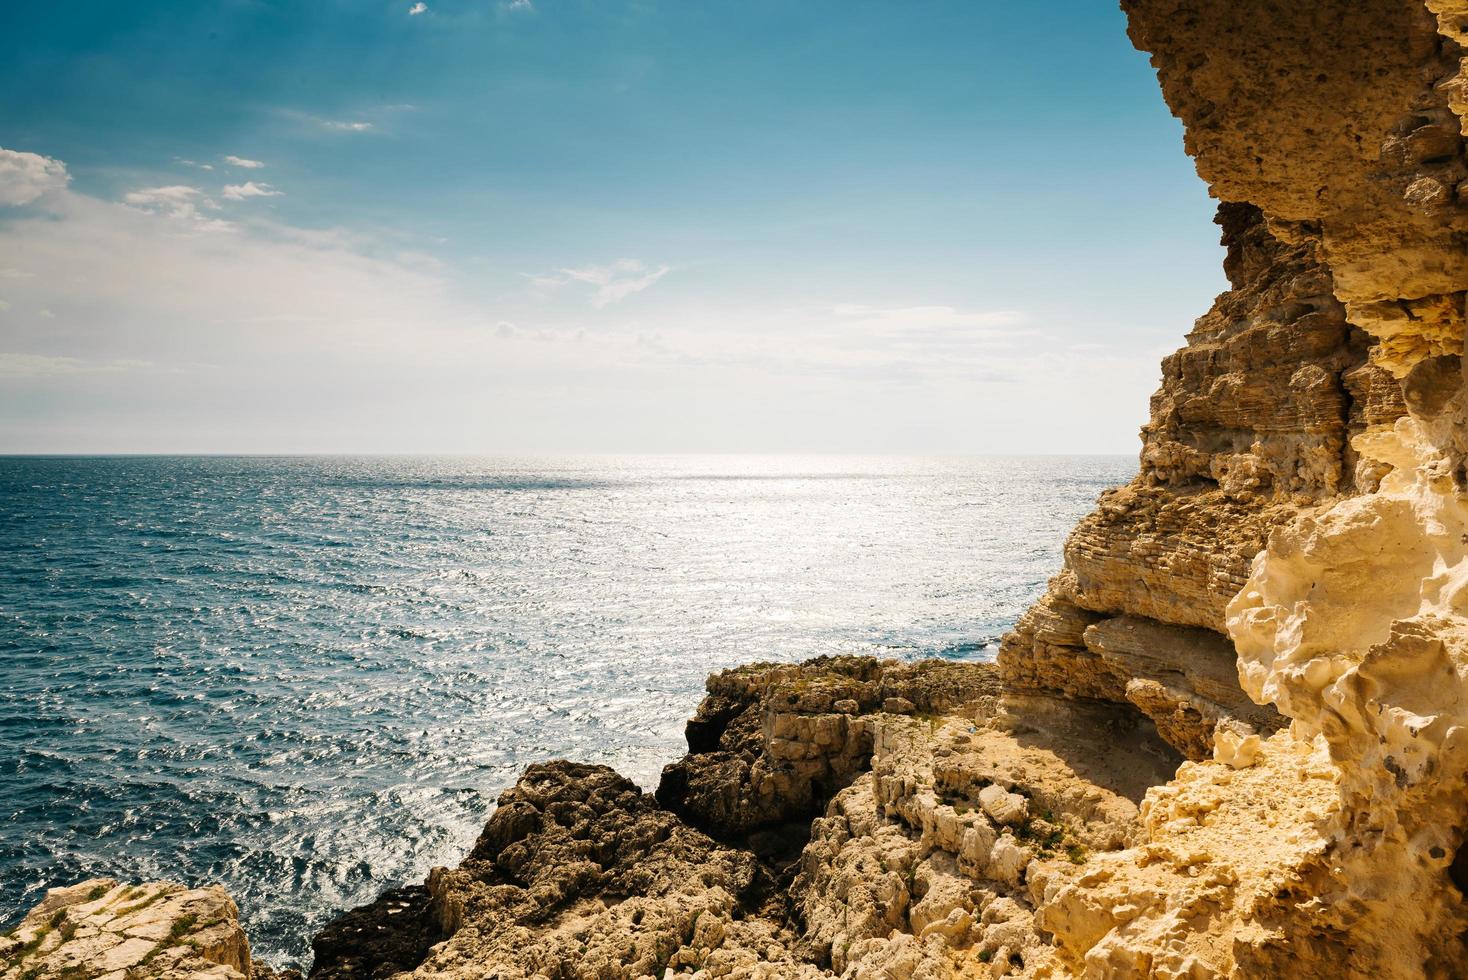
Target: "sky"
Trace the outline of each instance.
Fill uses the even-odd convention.
[[[977,0],[227,0],[214,2],[0,4],[0,452],[589,452],[1135,453],[1159,365],[1225,284],[1208,195],[1114,2]]]

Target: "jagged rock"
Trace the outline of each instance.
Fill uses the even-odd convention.
[[[51,889],[41,903],[28,913],[16,929],[0,940],[0,977],[4,980],[251,980],[252,968],[249,945],[239,925],[236,906],[220,886],[191,889],[175,882],[155,882],[134,886],[111,879],[94,879],[68,887]],[[254,974],[263,978],[269,971]]]
[[[1067,541],[1065,566],[1001,646],[999,667],[826,657],[803,665],[758,665],[717,674],[687,731],[689,755],[666,769],[655,799],[607,769],[561,762],[531,768],[502,801],[464,864],[341,918],[318,939],[317,977],[518,978],[948,978],[1448,978],[1468,975],[1468,425],[1463,362],[1468,297],[1467,0],[1123,0],[1134,42],[1149,53],[1196,164],[1218,199],[1229,286],[1164,365],[1134,482],[1105,494]],[[61,932],[86,903],[72,895],[32,913],[18,934],[0,942],[7,980],[63,974],[85,942],[104,955],[181,976],[244,976],[250,962],[199,959],[234,955],[233,906],[190,947],[164,944],[182,918],[159,911],[134,934],[101,921]]]
[[[718,937],[738,937],[753,949],[786,948],[778,927],[739,919],[759,907],[771,884],[754,855],[725,847],[686,825],[627,780],[605,767],[556,762],[530,767],[516,786],[506,792],[472,852],[456,870],[437,869],[428,881],[429,908],[441,941],[414,961],[392,964],[424,976],[567,977],[630,978],[661,974],[667,967],[702,958],[698,950]],[[351,959],[359,950],[347,941],[343,956],[318,962],[311,976],[331,978],[382,975],[383,964]],[[418,942],[419,925],[405,916],[392,923],[375,918],[379,947],[407,950]],[[392,928],[408,926],[396,945],[386,942]],[[349,923],[338,921],[328,934],[347,935]]]
[[[351,977],[377,980],[414,967],[424,959],[433,944],[446,937],[432,909],[428,890],[420,885],[386,891],[371,904],[350,911],[335,919],[313,938],[314,968],[309,975],[313,978]],[[514,811],[499,825],[514,824]]]
[[[1212,323],[1203,372],[1165,370],[1138,485],[1103,501],[1101,513],[1076,531],[1056,593],[1085,610],[1226,630],[1237,646],[1242,687],[1256,702],[1271,703],[1293,724],[1265,740],[1230,712],[1213,729],[1213,761],[1185,765],[1142,804],[1143,840],[1080,871],[1054,867],[1030,876],[1041,923],[1055,935],[1060,970],[1091,976],[1451,977],[1468,974],[1462,866],[1468,689],[1465,508],[1468,405],[1461,360],[1468,267],[1468,197],[1446,191],[1464,182],[1463,0],[1398,0],[1282,5],[1266,0],[1124,0],[1135,42],[1152,53],[1168,102],[1187,127],[1187,146],[1218,197],[1251,204],[1221,211],[1234,288],[1203,321],[1250,306],[1231,340]],[[1145,483],[1180,499],[1205,471],[1218,487],[1189,502],[1235,521],[1258,538],[1253,549],[1239,535],[1210,545],[1172,532],[1153,556],[1173,567],[1182,541],[1231,562],[1252,556],[1250,577],[1240,584],[1236,567],[1205,597],[1193,572],[1182,579],[1205,618],[1178,608],[1183,591],[1164,576],[1143,574],[1131,598],[1117,578],[1170,506],[1165,497],[1141,520],[1132,519]],[[1163,680],[1127,664],[1125,695],[1197,759],[1210,715],[1197,679]],[[1008,643],[1006,676],[1037,687],[1061,672],[1066,651],[1040,639],[1041,616]],[[1243,369],[1258,384],[1240,385],[1219,374],[1200,391],[1223,348],[1263,330],[1278,353]],[[1346,356],[1308,348],[1343,308],[1348,322]],[[1251,458],[1223,466],[1215,436],[1232,428]],[[1288,440],[1259,426],[1271,405],[1295,409]],[[1308,273],[1329,289],[1324,303],[1300,287]],[[1176,364],[1193,356],[1198,330]]]
[[[1011,825],[1021,823],[1028,818],[1028,805],[1023,797],[1007,791],[994,783],[983,788],[979,793],[979,801],[985,813],[996,823],[1002,825]]]
[[[992,665],[818,659],[804,665],[741,669],[709,678],[709,694],[690,727],[690,755],[669,773],[696,773],[701,786],[727,775],[825,758],[849,760],[856,771],[824,809],[806,812],[798,862],[786,870],[748,829],[768,819],[760,796],[722,796],[714,836],[703,833],[608,769],[562,762],[531,767],[516,787],[505,793],[471,853],[456,870],[436,869],[423,892],[393,893],[336,921],[318,938],[315,977],[385,977],[410,968],[416,977],[693,977],[952,977],[972,958],[1003,950],[1005,970],[1049,956],[1024,890],[1027,870],[1035,861],[1070,861],[1093,848],[1117,848],[1130,841],[1142,790],[1166,777],[1178,760],[1140,718],[1123,708],[1054,703],[1017,724],[994,698],[996,670]],[[856,700],[866,711],[847,716],[826,711],[838,700]],[[911,700],[917,714],[886,712],[890,696]],[[740,751],[744,769],[727,768],[732,750]],[[831,740],[832,733],[854,741],[859,751]]]
[[[998,693],[997,679],[991,671],[973,669],[973,665],[935,661],[909,664],[858,657],[819,658],[801,665],[753,665],[717,674],[708,680],[708,696],[687,728],[690,755],[665,768],[657,794],[660,804],[722,839],[745,838],[758,831],[776,831],[788,824],[785,843],[803,844],[810,822],[824,802],[867,768],[871,750],[871,728],[859,715],[880,712],[936,714]]]

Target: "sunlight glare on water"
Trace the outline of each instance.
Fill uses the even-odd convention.
[[[1122,457],[888,458],[715,456],[534,459],[416,458],[0,458],[0,648],[7,680],[0,693],[0,919],[9,925],[48,888],[93,876],[223,883],[239,904],[257,954],[278,965],[307,959],[311,933],[334,914],[463,855],[501,790],[529,763],[561,756],[611,765],[651,790],[661,766],[683,752],[682,729],[710,672],[752,660],[790,661],[831,653],[992,658],[997,641],[1058,568],[1063,537],[1101,491],[1132,476],[1134,461]]]

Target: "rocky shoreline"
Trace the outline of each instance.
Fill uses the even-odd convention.
[[[1107,493],[1067,542],[1065,568],[1002,644],[997,664],[825,658],[800,665],[754,665],[715,675],[687,731],[689,754],[668,767],[651,795],[606,768],[561,761],[533,767],[508,791],[464,862],[344,915],[317,936],[312,978],[796,978],[1145,977],[1450,978],[1468,975],[1468,467],[1468,391],[1462,358],[1468,309],[1468,0],[1204,0],[1124,0],[1133,41],[1152,56],[1167,102],[1187,127],[1187,147],[1217,198],[1230,285],[1164,365],[1134,482]],[[259,977],[227,897],[215,889],[95,882],[55,891],[0,947],[0,980]]]

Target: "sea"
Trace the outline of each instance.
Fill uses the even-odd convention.
[[[1064,536],[1103,490],[1133,476],[1134,458],[1107,456],[928,458],[734,455],[635,457],[0,457],[0,929],[12,924],[50,888],[97,876],[223,884],[238,903],[257,958],[278,966],[309,964],[309,937],[333,915],[462,858],[502,792],[529,763],[560,757],[610,765],[652,791],[662,766],[683,754],[683,728],[711,672],[740,664],[852,652],[891,658],[993,659],[999,640],[1059,567]]]

